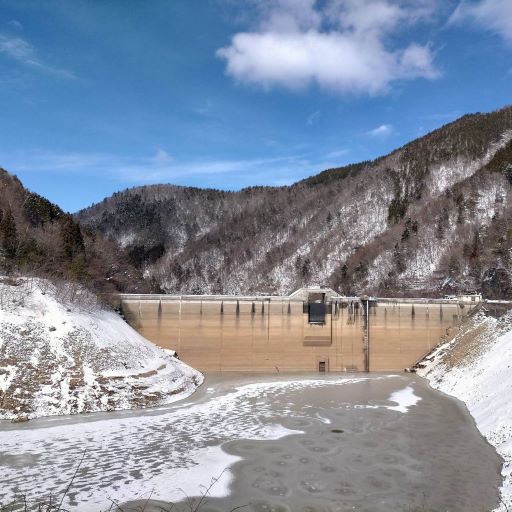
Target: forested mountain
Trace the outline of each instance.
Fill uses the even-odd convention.
[[[144,281],[141,273],[129,260],[123,250],[100,234],[82,228],[72,215],[66,213],[57,206],[41,196],[26,189],[16,176],[12,175],[0,168],[0,274],[18,273],[77,282],[98,293],[107,293],[121,290],[142,291],[150,291],[149,281]]]
[[[287,293],[305,284],[329,285],[347,294],[361,293],[418,295],[447,293],[467,289],[481,289],[490,297],[512,297],[512,106],[492,113],[467,115],[377,160],[328,170],[288,187],[254,187],[236,193],[163,185],[139,187],[123,191],[79,213],[76,218],[93,232],[106,236],[126,252],[132,263],[169,293]]]

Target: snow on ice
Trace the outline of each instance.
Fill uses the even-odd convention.
[[[14,490],[27,494],[30,501],[63,490],[73,474],[84,450],[87,449],[83,467],[73,493],[66,500],[66,505],[77,511],[106,510],[113,501],[120,503],[138,499],[147,499],[150,492],[152,498],[171,501],[181,500],[186,495],[199,495],[214,479],[221,478],[211,489],[208,496],[227,496],[232,479],[230,468],[240,458],[224,452],[222,444],[235,440],[275,440],[301,431],[287,428],[281,424],[283,418],[294,416],[293,404],[277,406],[281,398],[292,391],[301,392],[306,389],[348,385],[365,381],[366,377],[345,377],[337,379],[309,379],[257,382],[238,386],[221,395],[209,395],[208,399],[163,406],[146,411],[121,413],[114,416],[89,415],[71,420],[45,419],[21,429],[2,430],[2,456],[12,455],[35,459],[29,466],[12,465],[3,467],[0,503],[8,503],[15,498]]]

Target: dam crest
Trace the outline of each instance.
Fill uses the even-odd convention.
[[[288,296],[234,296],[123,294],[119,296],[122,312],[127,322],[142,335],[162,348],[176,351],[181,360],[195,368],[204,371],[279,372],[338,372],[401,371],[414,365],[433,349],[439,342],[454,337],[463,317],[480,305],[480,295],[467,295],[453,298],[435,299],[403,299],[342,296],[330,288],[311,287],[300,289]]]

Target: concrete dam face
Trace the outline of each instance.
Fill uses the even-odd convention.
[[[127,322],[142,335],[162,348],[175,350],[182,361],[202,371],[236,371],[259,372],[292,371],[316,372],[359,371],[400,371],[413,365],[437,345],[442,338],[453,336],[462,317],[468,313],[476,304],[464,304],[456,300],[377,300],[342,297],[327,289],[303,289],[287,297],[238,297],[143,295],[120,295],[121,307]]]

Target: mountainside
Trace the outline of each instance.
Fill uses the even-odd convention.
[[[60,280],[65,279],[82,283],[95,292],[106,293],[119,290],[142,291],[152,290],[148,282],[144,282],[141,272],[130,263],[123,250],[100,234],[82,228],[71,216],[43,197],[26,189],[16,176],[12,175],[0,168],[0,273],[18,273],[35,276],[44,276]]]
[[[125,250],[132,263],[169,293],[287,293],[305,284],[329,285],[345,293],[402,294],[437,294],[466,289],[482,289],[488,297],[512,297],[512,228],[512,106],[492,113],[467,115],[377,160],[325,171],[288,187],[254,187],[236,193],[163,185],[139,187],[123,191],[79,213],[76,218],[93,232],[102,234]]]
[[[4,279],[0,279],[0,418],[17,420],[45,416],[152,406],[175,401],[191,394],[202,381],[202,375],[146,340],[136,332],[114,312],[103,309],[97,304],[95,296],[81,287],[68,283],[55,284],[43,279]]]

